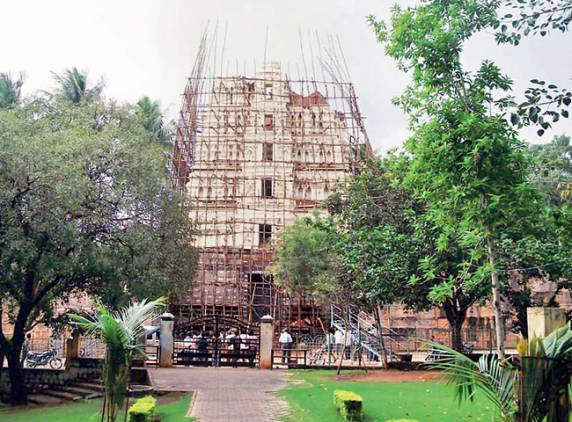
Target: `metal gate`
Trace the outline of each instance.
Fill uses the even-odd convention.
[[[191,319],[180,319],[175,321],[174,334],[173,363],[177,365],[194,366],[239,366],[254,367],[258,365],[259,358],[260,326],[256,324],[248,324],[234,317],[214,315]]]

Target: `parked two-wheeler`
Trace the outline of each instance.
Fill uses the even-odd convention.
[[[29,368],[34,368],[40,366],[44,366],[49,365],[50,368],[55,369],[62,369],[63,363],[61,359],[57,357],[57,351],[53,348],[46,352],[35,352],[31,351],[27,353],[26,358],[26,363]]]

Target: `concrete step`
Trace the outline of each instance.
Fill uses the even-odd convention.
[[[46,395],[42,393],[35,393],[37,394],[32,394],[28,395],[28,401],[33,404],[42,405],[55,405],[60,404],[64,402],[64,400],[60,398]]]

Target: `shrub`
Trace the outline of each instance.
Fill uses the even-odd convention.
[[[363,400],[361,396],[353,392],[340,390],[336,390],[334,393],[334,403],[343,419],[343,420],[352,422],[357,421],[361,421],[363,417]]]
[[[137,400],[130,408],[128,412],[130,422],[151,422],[154,416],[156,405],[156,399],[151,396],[146,396],[142,398]]]

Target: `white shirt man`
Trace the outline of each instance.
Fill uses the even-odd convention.
[[[281,334],[279,338],[279,343],[281,347],[282,351],[282,358],[281,360],[283,364],[287,362],[285,361],[290,358],[293,340],[291,336],[286,329],[284,329]]]
[[[240,336],[241,339],[240,348],[241,351],[250,349],[249,348],[249,340],[248,336],[244,331]]]
[[[336,347],[336,353],[341,353],[343,349],[344,345],[344,334],[341,330],[337,329],[334,334]]]

